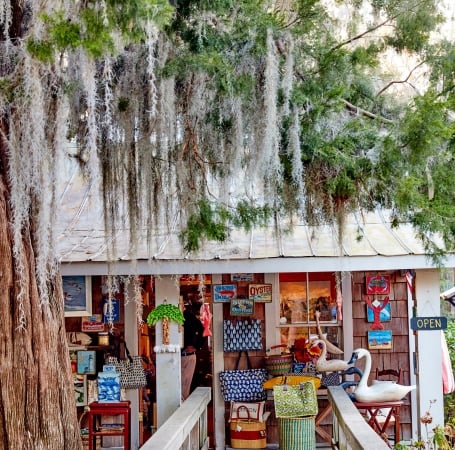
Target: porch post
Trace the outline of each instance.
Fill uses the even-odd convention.
[[[418,331],[416,339],[417,365],[418,370],[417,375],[417,422],[418,430],[412,430],[426,441],[425,428],[421,423],[420,419],[430,407],[430,401],[437,400],[431,406],[430,414],[432,415],[433,421],[429,427],[430,430],[439,425],[444,426],[444,419],[442,373],[442,356],[440,330],[433,331]],[[434,317],[440,315],[439,271],[435,269],[428,269],[426,270],[416,270],[416,285],[415,283],[416,294],[417,317]]]
[[[157,424],[158,428],[168,419],[181,404],[181,347],[182,335],[179,331],[179,325],[173,322],[169,322],[170,336],[170,342],[168,346],[163,346],[163,338],[162,325],[160,320],[155,327],[155,349],[157,349],[156,356],[156,388],[157,410]],[[163,303],[165,299],[168,304],[179,305],[179,295],[180,293],[179,284],[175,277],[167,276],[155,277],[155,292],[156,306]]]

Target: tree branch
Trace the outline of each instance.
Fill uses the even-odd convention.
[[[390,87],[394,84],[401,84],[408,83],[409,79],[416,69],[421,66],[426,62],[424,61],[420,63],[412,69],[404,80],[398,81],[395,80],[390,82],[381,89],[376,95],[376,97],[377,97],[387,90]],[[415,89],[415,88],[410,82],[409,84]]]

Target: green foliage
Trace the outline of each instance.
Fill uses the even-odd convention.
[[[453,46],[448,43],[429,43],[430,32],[441,23],[437,0],[372,0],[374,14],[366,21],[358,14],[361,1],[347,2],[355,10],[346,23],[337,23],[320,0],[295,0],[289,4],[278,2],[272,7],[266,0],[178,0],[173,9],[166,0],[107,0],[102,11],[99,2],[89,0],[80,5],[78,17],[67,17],[61,12],[41,17],[46,28],[40,39],[28,38],[28,50],[42,61],[51,62],[55,53],[81,48],[97,60],[133,45],[140,47],[146,36],[147,23],[151,20],[161,32],[157,56],[157,82],[175,78],[176,104],[182,129],[182,142],[175,145],[175,153],[189,168],[194,186],[204,183],[209,172],[215,176],[231,176],[230,158],[242,158],[238,164],[248,164],[247,157],[240,156],[261,145],[263,130],[269,126],[263,112],[266,104],[275,103],[279,137],[276,148],[283,180],[272,180],[277,189],[258,205],[241,202],[228,208],[207,197],[207,189],[194,189],[194,198],[186,202],[187,228],[180,236],[187,251],[195,251],[204,239],[227,240],[231,227],[250,227],[275,214],[284,215],[298,214],[307,221],[338,222],[341,213],[360,208],[384,207],[393,209],[397,221],[410,220],[434,256],[443,251],[432,244],[432,232],[441,233],[448,249],[455,248],[455,188],[453,178],[446,173],[455,169],[453,156],[455,147],[454,125],[449,111],[455,108],[455,60]],[[391,89],[408,87],[407,81],[393,79],[382,73],[381,56],[391,48],[414,57],[418,65],[426,61],[431,69],[430,88],[420,96],[415,90],[413,98],[398,98]],[[122,92],[116,96],[113,109],[132,124],[141,123],[148,133],[153,126],[148,117],[129,117],[149,110],[145,103],[139,113],[136,106],[143,103]],[[277,62],[277,99],[264,98],[268,60],[267,36],[272,34],[274,43],[273,59]],[[291,153],[296,143],[289,138],[294,115],[298,116],[300,159]],[[114,83],[123,84],[124,59],[119,57]],[[127,70],[137,70],[145,86],[150,75],[136,62]],[[286,86],[284,81],[291,50],[294,65]],[[237,142],[233,142],[239,120],[245,135]],[[294,163],[301,162],[302,180],[295,180]],[[337,32],[339,24],[348,35],[341,39]],[[216,152],[231,151],[229,158],[220,157]],[[270,180],[263,180],[267,190],[271,185]],[[149,136],[142,135],[138,139],[149,140]]]
[[[201,200],[196,206],[195,212],[191,214],[188,220],[186,229],[181,233],[180,238],[184,245],[185,250],[189,252],[196,251],[200,246],[201,241],[208,240],[223,242],[229,238],[230,232],[232,226],[239,227],[249,230],[255,225],[265,224],[270,216],[270,212],[267,206],[259,207],[252,205],[246,201],[240,201],[234,210],[218,204],[212,204],[205,200]]]
[[[444,332],[451,361],[452,367],[455,367],[455,321],[451,320],[448,320],[447,328]],[[455,392],[444,395],[444,412],[445,422],[447,423],[451,422],[453,427],[455,418]]]
[[[28,38],[27,47],[30,53],[42,62],[51,62],[54,57],[54,51],[60,52],[73,49],[82,46],[92,58],[98,58],[106,54],[112,54],[115,48],[114,44],[115,38],[120,32],[127,42],[138,42],[145,37],[145,28],[147,21],[151,21],[156,26],[161,29],[170,21],[173,9],[166,0],[136,0],[126,1],[112,0],[106,1],[106,10],[101,10],[98,2],[89,0],[81,10],[78,17],[65,17],[63,11],[58,11],[52,16],[44,14],[40,17],[44,24],[46,32],[43,38],[39,39],[32,37]]]

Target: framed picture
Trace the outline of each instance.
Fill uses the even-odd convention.
[[[366,278],[366,294],[375,294],[384,295],[390,293],[390,276],[386,275],[367,275]]]
[[[377,350],[392,349],[392,330],[375,330],[373,331],[368,331],[368,348]]]
[[[220,285],[215,284],[213,287],[213,302],[230,302],[231,299],[236,298],[237,294],[237,284],[218,284]]]
[[[76,374],[78,373],[73,373],[73,385],[74,389],[76,406],[83,406],[87,405],[87,386],[86,375]]]
[[[87,276],[62,276],[62,281],[64,297],[64,305],[65,317],[74,317],[91,316],[92,305],[91,286],[91,277]]]
[[[381,309],[379,317],[380,322],[390,321],[391,319],[391,308],[390,303],[388,303]],[[372,309],[367,305],[366,304],[367,312],[367,321],[370,322],[374,322],[374,313]]]
[[[248,284],[248,298],[257,302],[272,302],[272,284]]]
[[[254,300],[248,299],[239,299],[235,298],[230,300],[230,314],[234,316],[250,316],[254,314]]]
[[[89,374],[96,374],[96,355],[95,351],[88,350],[90,351],[77,351],[77,373],[82,375]]]

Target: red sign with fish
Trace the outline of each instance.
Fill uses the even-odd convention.
[[[236,298],[237,294],[237,284],[224,284],[220,285],[213,285],[213,302],[230,302],[231,299]]]

